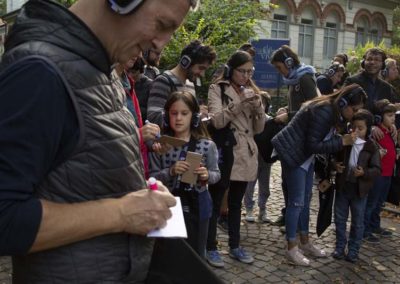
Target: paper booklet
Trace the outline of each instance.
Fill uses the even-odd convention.
[[[176,201],[176,205],[170,208],[172,214],[171,218],[167,220],[167,224],[164,228],[158,229],[152,231],[147,234],[148,237],[153,237],[176,238],[187,238],[187,233],[184,219],[183,214],[181,202],[179,197],[175,197]]]

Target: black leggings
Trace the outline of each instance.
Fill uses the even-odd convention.
[[[247,182],[239,181],[230,181],[229,187],[228,198],[228,215],[229,237],[229,247],[232,249],[239,247],[240,235],[241,210],[242,200],[246,190]],[[209,224],[207,246],[207,250],[216,250],[217,248],[216,233],[217,219],[220,214],[220,210],[223,197],[225,192],[227,188],[218,186],[218,185],[209,185],[209,190],[213,203],[213,209]]]

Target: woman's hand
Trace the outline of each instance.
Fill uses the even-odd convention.
[[[344,146],[353,145],[357,138],[357,136],[356,132],[351,132],[353,133],[343,135],[342,138],[343,147]]]
[[[179,175],[182,174],[188,170],[190,166],[186,161],[177,161],[170,169],[170,175],[173,176]]]
[[[197,174],[198,174],[198,179],[201,181],[207,181],[209,177],[207,168],[206,168],[202,166],[203,167],[200,167],[194,170],[194,173]]]

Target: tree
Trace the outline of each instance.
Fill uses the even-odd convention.
[[[174,35],[170,43],[165,47],[161,61],[160,69],[169,69],[176,65],[179,60],[180,53],[183,47],[188,44],[191,40],[198,39],[202,40],[204,44],[210,45],[214,47],[218,56],[216,66],[226,62],[229,56],[241,45],[256,37],[255,27],[262,28],[257,20],[261,18],[263,9],[261,4],[257,1],[249,0],[202,0],[198,10],[189,14],[186,19],[185,23],[180,27]],[[213,70],[209,70],[203,83],[203,87],[198,90],[201,96],[206,96],[208,87]]]

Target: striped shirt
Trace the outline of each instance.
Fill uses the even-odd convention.
[[[147,113],[147,119],[151,122],[157,124],[161,127],[162,125],[163,119],[162,115],[164,107],[169,95],[170,94],[175,91],[187,91],[191,93],[195,96],[196,95],[195,90],[193,83],[187,80],[184,86],[181,80],[174,75],[171,71],[167,70],[162,74],[156,77],[151,87],[148,100]]]

